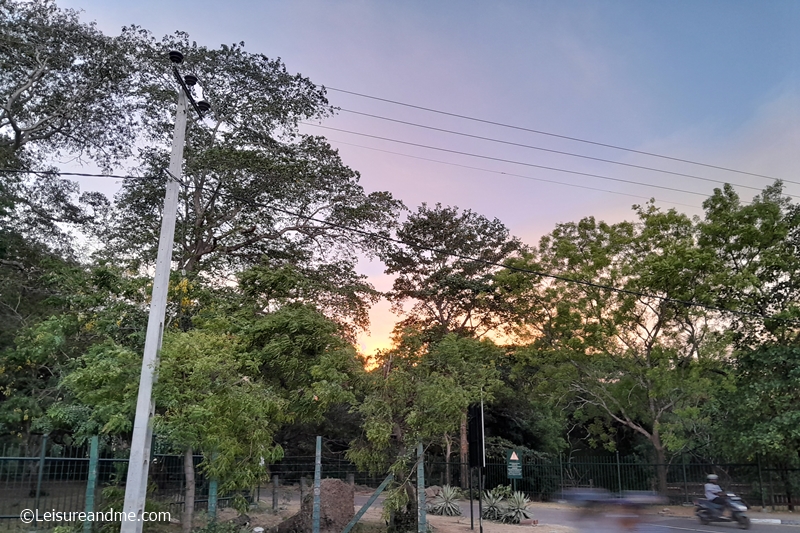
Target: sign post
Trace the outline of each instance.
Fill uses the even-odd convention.
[[[516,479],[523,479],[522,458],[522,453],[518,450],[506,450],[507,474],[508,479],[512,480],[513,490],[516,490]]]

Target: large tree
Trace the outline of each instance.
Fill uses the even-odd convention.
[[[483,399],[490,400],[499,383],[494,363],[505,355],[503,351],[488,339],[480,340],[449,334],[435,344],[426,342],[424,332],[407,329],[395,338],[395,348],[377,355],[378,366],[371,371],[365,397],[355,409],[364,419],[362,434],[353,441],[346,455],[359,467],[379,474],[390,470],[395,476],[396,483],[384,504],[384,509],[393,513],[397,531],[413,530],[416,523],[416,492],[410,481],[418,443],[437,444],[457,430],[468,406]]]
[[[140,57],[141,89],[147,96],[141,115],[145,127],[138,157],[140,172],[151,179],[126,181],[117,198],[107,253],[126,259],[134,266],[152,265],[156,253],[165,185],[175,106],[175,84],[166,52],[181,49],[186,59],[182,70],[195,72],[213,109],[202,122],[193,113],[187,130],[183,174],[173,259],[188,277],[218,281],[249,266],[264,264],[276,269],[290,264],[311,277],[327,280],[331,288],[351,287],[363,304],[351,317],[358,326],[365,326],[365,304],[373,297],[364,279],[353,272],[359,252],[373,252],[377,242],[371,237],[345,228],[382,232],[391,226],[401,204],[385,192],[366,193],[359,183],[359,173],[347,167],[324,138],[300,134],[299,121],[324,119],[333,112],[322,89],[300,75],[289,73],[281,61],[245,51],[242,43],[213,49],[197,45],[181,32],[158,41],[142,30],[128,27],[123,35],[137,46],[135,54]]]
[[[386,264],[386,273],[396,276],[392,290],[387,294],[397,311],[406,316],[400,327],[408,325],[427,332],[431,340],[438,340],[448,333],[480,337],[491,331],[495,331],[508,320],[508,312],[493,275],[500,268],[496,265],[515,255],[523,246],[498,219],[489,219],[472,211],[438,205],[431,207],[423,203],[397,230],[397,242],[386,246],[380,255]],[[411,303],[410,310],[404,307],[407,302]]]
[[[111,163],[127,153],[134,137],[131,132],[133,114],[129,112],[135,104],[131,59],[120,39],[104,35],[94,25],[80,22],[76,11],[59,9],[52,0],[15,1],[1,0],[0,5],[0,160],[4,167],[14,153],[26,147],[32,150],[64,151],[72,155],[86,155],[104,163]]]
[[[727,356],[726,338],[713,327],[716,316],[702,307],[684,305],[682,301],[708,302],[707,278],[711,261],[706,252],[696,246],[696,228],[689,218],[672,210],[663,212],[652,206],[638,207],[639,222],[610,225],[587,218],[578,223],[560,224],[553,233],[543,238],[537,252],[515,266],[553,274],[559,278],[542,278],[516,271],[503,272],[502,279],[518,304],[523,320],[520,334],[530,339],[522,355],[527,354],[530,379],[543,391],[572,404],[576,415],[588,425],[594,436],[611,447],[616,444],[609,431],[615,424],[629,428],[650,443],[658,470],[658,489],[665,492],[669,448],[682,446],[680,413],[691,414],[713,392],[713,367]]]

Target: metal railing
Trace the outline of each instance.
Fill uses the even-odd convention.
[[[75,512],[85,509],[90,467],[89,447],[57,446],[43,439],[35,449],[0,445],[0,529],[20,527],[19,514],[23,509]],[[523,479],[509,481],[505,462],[490,461],[484,472],[484,486],[488,489],[501,485],[512,485],[535,501],[558,499],[564,489],[584,487],[602,488],[614,492],[657,489],[657,465],[634,457],[606,456],[532,458],[523,461]],[[737,492],[751,505],[783,509],[790,505],[800,505],[800,468],[781,468],[761,463],[718,464],[679,458],[667,466],[667,496],[672,504],[688,503],[701,495],[707,473],[718,474],[722,488]],[[151,491],[147,500],[177,518],[184,507],[184,484],[183,455],[155,454],[150,470]],[[127,457],[114,457],[112,451],[106,450],[97,457],[95,510],[111,507],[121,509],[128,462]],[[374,488],[386,477],[359,472],[355,466],[340,455],[329,455],[322,458],[323,477],[342,479],[354,484]],[[277,475],[281,485],[299,483],[301,478],[312,479],[314,472],[314,456],[288,456],[270,467],[270,475]],[[424,462],[427,485],[446,485],[447,466],[440,457],[429,456]],[[209,483],[201,469],[196,469],[196,507],[199,511],[209,506]],[[467,488],[469,480],[461,480],[461,463],[452,460],[449,466],[450,484]],[[231,496],[218,498],[217,508],[230,504]],[[260,496],[261,486],[254,490],[256,499]],[[195,456],[195,466],[203,459]]]

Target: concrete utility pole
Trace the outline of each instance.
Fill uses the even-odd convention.
[[[143,524],[141,520],[145,504],[152,439],[152,421],[155,405],[151,398],[153,385],[157,377],[158,355],[162,341],[177,213],[177,208],[187,119],[187,95],[182,83],[178,90],[178,102],[168,177],[152,295],[141,372],[129,462],[123,511],[128,519],[121,522],[121,533],[141,533]]]

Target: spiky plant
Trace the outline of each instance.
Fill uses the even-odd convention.
[[[506,501],[506,505],[501,520],[505,523],[518,524],[524,519],[531,518],[532,514],[526,509],[530,501],[525,494],[519,491],[515,491]]]
[[[502,519],[504,509],[502,505],[503,498],[500,494],[488,490],[484,492],[482,518],[494,521],[498,521]]]
[[[459,492],[456,488],[445,484],[428,508],[428,512],[435,515],[452,516],[461,516],[461,510],[458,501]]]

